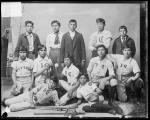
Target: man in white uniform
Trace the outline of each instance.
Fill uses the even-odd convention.
[[[32,88],[33,80],[33,72],[32,74],[33,66],[33,60],[32,60],[28,58],[27,57],[27,48],[26,48],[23,46],[21,46],[19,50],[19,59],[18,61],[14,61],[11,66],[12,66],[12,79],[14,84],[13,85],[10,93],[7,97],[6,95],[6,98],[10,98],[20,94],[23,92],[29,91],[30,88]]]
[[[115,75],[112,62],[109,60],[105,58],[108,52],[107,48],[103,45],[99,45],[97,48],[97,52],[98,56],[91,59],[88,66],[87,70],[89,78],[90,81],[96,83],[102,91],[105,87],[105,85],[108,85],[109,87],[109,97],[110,97],[109,101],[108,101],[110,105],[112,105],[114,98],[117,82],[116,78],[115,80]],[[108,76],[106,76],[107,74],[108,71]]]
[[[68,92],[72,87],[77,85],[77,78],[79,74],[80,73],[78,68],[72,64],[72,59],[69,55],[64,58],[64,62],[65,66],[62,72],[62,76],[64,76],[68,79],[66,80],[68,81],[60,80],[59,81],[60,86],[61,86]],[[72,98],[68,97],[67,93],[60,98],[60,100],[62,105],[65,105],[67,101],[71,99]]]
[[[48,79],[46,83],[44,83],[40,84],[34,88],[30,91],[24,93],[20,95],[13,98],[7,99],[6,98],[5,103],[8,107],[9,106],[10,111],[17,111],[31,108],[35,106],[41,105],[45,105],[49,104],[49,106],[51,102],[54,102],[55,105],[59,105],[59,100],[57,91],[55,89],[57,83],[55,83],[55,81],[49,79],[49,81]]]
[[[51,59],[49,59],[46,55],[46,47],[43,45],[41,45],[40,47],[39,45],[38,56],[34,61],[34,62],[33,66],[34,64],[33,71],[35,79],[35,86],[36,86],[42,83],[45,83],[47,78],[49,77],[50,79],[50,75],[52,63]]]
[[[142,79],[140,77],[140,69],[135,59],[133,58],[132,57],[132,48],[130,46],[126,45],[123,48],[123,55],[117,54],[108,54],[106,57],[111,60],[114,61],[115,64],[116,74],[118,81],[117,91],[118,93],[118,99],[121,101],[127,101],[127,98],[132,99],[132,93],[136,93],[136,97],[139,98],[140,98],[141,94],[141,88],[142,88],[144,84]]]
[[[97,55],[97,51],[96,47],[102,44],[105,45],[106,48],[109,49],[112,38],[111,32],[107,30],[104,29],[105,25],[105,20],[102,18],[97,18],[96,21],[98,29],[99,30],[95,32],[90,36],[89,49],[90,49],[92,53],[92,57],[95,57],[99,55]]]

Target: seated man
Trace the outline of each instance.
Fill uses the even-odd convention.
[[[31,59],[27,58],[27,48],[26,48],[23,46],[21,46],[19,50],[19,59],[18,61],[14,61],[11,66],[12,66],[12,79],[14,84],[13,84],[10,94],[4,98],[4,99],[13,97],[18,95],[24,92],[29,91],[29,90],[32,86],[33,82],[33,72],[32,74],[33,66],[33,61]]]
[[[123,48],[123,55],[115,54],[108,54],[107,57],[109,59],[113,61],[114,61],[116,70],[116,75],[118,80],[117,91],[118,95],[118,99],[121,101],[127,101],[127,99],[129,97],[130,98],[132,97],[132,93],[135,93],[136,91],[136,97],[139,98],[140,98],[141,92],[141,88],[142,88],[144,84],[142,79],[140,77],[140,69],[135,59],[133,58],[132,57],[132,48],[130,46],[126,45]],[[127,97],[127,94],[129,96]]]
[[[108,112],[114,114],[117,112],[117,113],[121,113],[123,111],[117,106],[113,106],[113,107],[107,104],[103,104],[104,98],[101,94],[102,91],[97,87],[94,83],[88,82],[88,75],[86,74],[80,74],[78,78],[80,83],[79,87],[73,88],[70,92],[69,90],[68,94],[73,94],[71,93],[72,92],[75,91],[75,89],[77,89],[76,92],[78,100],[78,102],[73,105],[76,106],[77,106],[81,104],[82,103],[82,99],[83,99],[87,102],[90,104],[87,106],[85,106],[81,109],[84,110],[86,112]]]
[[[79,74],[79,69],[72,64],[72,60],[70,56],[68,55],[69,56],[65,56],[64,61],[65,67],[64,67],[62,72],[62,76],[64,76],[67,78],[67,81],[61,80],[59,80],[59,85],[62,87],[68,92],[72,87],[77,85],[77,78]],[[68,103],[66,102],[72,98],[66,97],[68,95],[66,94],[60,98],[61,104],[62,105],[66,105],[64,104]],[[63,78],[65,77],[61,77]]]
[[[8,106],[9,106],[11,112],[16,111],[32,108],[34,108],[34,106],[47,104],[51,102],[52,101],[56,104],[54,105],[59,105],[59,100],[57,92],[55,89],[56,85],[54,80],[50,80],[50,78],[48,82],[48,79],[46,83],[44,83],[40,84],[34,88],[32,90],[19,95],[20,96],[18,96],[8,99],[5,100],[5,104]]]
[[[87,70],[89,78],[90,81],[98,85],[101,90],[104,90],[105,86],[106,85],[110,86],[108,87],[109,93],[109,99],[108,101],[109,105],[113,105],[114,101],[115,92],[116,90],[117,80],[113,78],[115,78],[114,68],[113,70],[113,65],[110,60],[106,59],[106,56],[108,52],[107,48],[103,45],[99,45],[97,48],[97,50],[98,56],[91,59],[88,66]],[[108,71],[109,76],[106,76],[106,74]]]
[[[33,73],[35,78],[34,85],[34,86],[38,86],[38,85],[46,82],[46,78],[49,77],[50,77],[51,67],[52,69],[52,63],[51,59],[49,59],[46,55],[46,46],[42,45],[38,47],[38,57],[34,60],[33,67]]]

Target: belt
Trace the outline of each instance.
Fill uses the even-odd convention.
[[[17,76],[17,78],[23,78],[30,77],[32,76]]]
[[[92,82],[99,82],[99,79],[101,79],[105,77],[106,76],[96,76],[96,78],[92,79]]]

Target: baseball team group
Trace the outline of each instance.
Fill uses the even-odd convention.
[[[119,27],[120,36],[114,40],[112,47],[112,54],[108,53],[112,40],[112,36],[111,32],[105,29],[106,24],[104,18],[96,18],[97,31],[91,34],[89,43],[88,44],[88,49],[91,51],[92,55],[90,58],[89,64],[87,64],[86,59],[86,52],[84,38],[82,34],[76,31],[77,25],[77,21],[74,19],[69,20],[68,25],[69,29],[67,33],[60,32],[61,24],[58,20],[51,21],[51,25],[53,32],[48,35],[45,41],[45,45],[41,44],[39,37],[36,33],[33,33],[34,23],[31,21],[25,21],[25,26],[26,32],[20,35],[19,36],[16,48],[14,54],[14,59],[11,65],[12,69],[12,75],[13,85],[10,92],[8,96],[3,99],[3,105],[9,107],[12,112],[31,108],[37,106],[43,105],[62,106],[66,105],[71,99],[75,98],[78,100],[74,104],[74,106],[79,106],[81,103],[86,102],[90,104],[81,108],[86,112],[96,112],[104,110],[107,112],[120,112],[118,106],[115,101],[125,102],[134,100],[139,101],[142,95],[142,90],[144,86],[144,81],[140,77],[140,69],[138,64],[134,57],[136,53],[136,48],[135,43],[133,39],[127,35],[127,27],[123,25]],[[105,98],[103,91],[107,88],[108,90],[108,98]],[[108,100],[108,104],[103,104],[104,100]],[[59,93],[65,91],[61,95]]]

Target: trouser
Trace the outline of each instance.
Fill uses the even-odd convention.
[[[17,111],[27,109],[31,107],[31,101],[30,103],[31,99],[30,92],[26,92],[24,93],[19,95],[15,97],[8,99],[5,100],[5,104],[9,106],[11,111]]]
[[[115,106],[111,106],[107,104],[99,103],[94,103],[96,104],[92,104],[91,106],[84,106],[82,109],[86,112],[95,112],[108,113],[111,111],[109,110],[114,110],[117,112],[115,113],[122,114],[123,113],[122,109],[118,106],[113,107]]]
[[[23,93],[29,91],[30,88],[32,83],[31,76],[27,76],[29,77],[21,77],[17,78],[17,82],[16,80],[17,86],[12,86],[12,87],[9,94],[4,98],[6,99],[11,98],[18,95]]]
[[[49,57],[55,65],[55,63],[61,64],[60,63],[59,59],[60,57],[60,48],[50,48]]]
[[[64,94],[60,99],[60,103],[61,105],[65,105],[67,102],[68,101],[73,98],[76,97],[76,91],[74,91],[72,97],[70,98],[68,97],[68,93]],[[59,80],[59,82],[60,86],[61,86],[67,91],[68,91],[74,86],[70,85],[69,86],[69,82],[68,84],[67,82],[63,80]]]
[[[101,90],[104,90],[105,86],[108,85],[109,97],[108,103],[111,105],[114,105],[112,104],[115,98],[116,89],[117,81],[116,79],[112,79],[109,81],[108,81],[102,76],[95,79],[95,82],[96,80],[95,84],[98,85]]]
[[[139,78],[137,80],[133,81],[132,81],[129,83],[122,83],[121,80],[117,86],[118,99],[121,101],[125,101],[123,102],[127,101],[127,98],[135,94],[137,98],[139,98],[141,94],[141,89],[144,85],[143,80]]]

